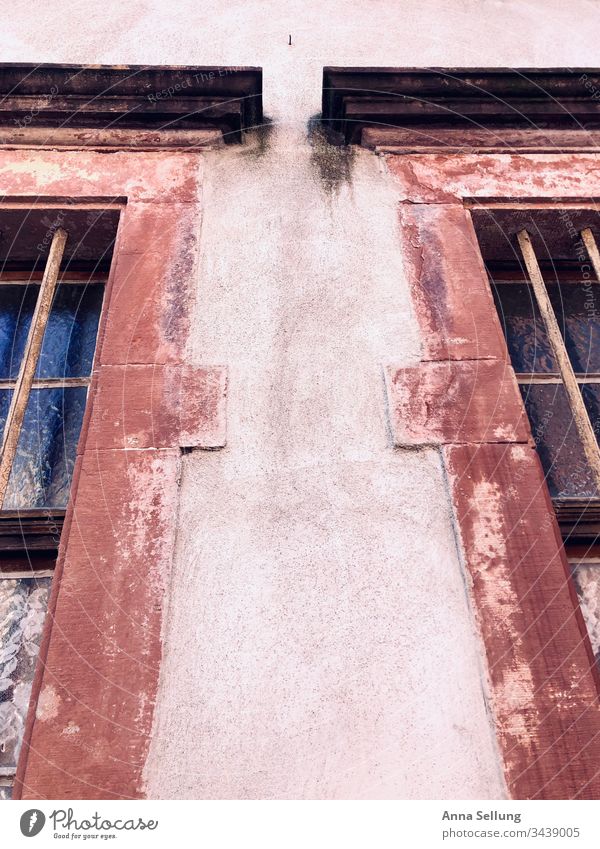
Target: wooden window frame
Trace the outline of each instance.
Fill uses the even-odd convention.
[[[32,388],[44,337],[58,281],[58,277],[67,239],[67,232],[62,228],[57,228],[53,236],[26,343],[24,354],[16,381],[7,381],[14,389],[5,424],[0,452],[0,510],[2,509],[15,457],[27,406]]]
[[[560,381],[565,388],[570,409],[587,459],[598,489],[600,492],[600,451],[593,427],[579,388],[582,378],[575,375],[550,299],[544,278],[541,271],[528,230],[524,229],[518,233],[517,238],[524,262],[539,310],[542,322],[559,368]],[[591,229],[582,230],[581,235],[595,270],[596,276],[600,281],[600,262],[596,265],[590,246],[594,248],[596,257],[598,253],[595,240]],[[523,376],[517,375],[519,382],[523,383]],[[530,379],[528,383],[535,382]]]
[[[542,324],[547,336],[559,370],[551,373],[527,373],[514,371],[517,382],[520,386],[542,384],[561,384],[565,387],[569,407],[591,471],[600,493],[600,448],[588,413],[579,390],[579,384],[600,383],[600,371],[583,374],[574,372],[560,328],[550,301],[543,271],[536,254],[528,231],[524,228],[516,234],[523,267],[527,273],[527,285],[531,286]],[[563,540],[565,544],[595,544],[600,537],[600,495],[596,497],[575,498],[551,497]],[[597,211],[597,205],[587,202],[565,200],[551,203],[542,201],[524,202],[479,199],[473,200],[465,199],[465,209],[494,209],[537,212],[587,209]],[[600,286],[600,251],[592,231],[585,227],[580,233],[596,277],[595,285]],[[494,282],[498,285],[510,285],[509,282]]]
[[[0,581],[28,578],[53,578],[66,510],[49,508],[33,509],[4,509],[3,506],[25,416],[32,390],[48,388],[91,387],[92,373],[85,377],[35,378],[44,339],[58,285],[72,285],[84,282],[81,274],[69,273],[59,277],[68,237],[68,231],[59,226],[53,233],[48,255],[41,278],[31,323],[17,377],[0,380],[0,389],[13,391],[2,437],[0,452]],[[23,273],[0,275],[0,285],[25,286],[38,282],[39,274],[34,272],[25,277]],[[10,770],[2,767],[0,771],[0,784],[13,789],[17,769]],[[97,285],[106,283],[102,276],[91,281]]]
[[[108,273],[92,273],[91,277],[84,277],[82,271],[60,271],[68,239],[68,225],[54,229],[48,255],[43,272],[6,271],[0,274],[0,286],[28,286],[35,283],[40,286],[24,352],[17,377],[0,379],[0,390],[14,390],[2,437],[0,452],[0,577],[23,577],[32,574],[31,567],[18,568],[18,560],[29,561],[28,552],[35,552],[36,560],[47,559],[53,564],[47,568],[53,569],[66,513],[65,509],[46,508],[22,509],[4,509],[3,504],[30,395],[33,390],[53,388],[91,388],[92,372],[86,377],[35,378],[35,374],[41,353],[44,337],[58,286],[83,284],[106,286]],[[0,205],[0,209],[51,209],[68,204],[74,211],[123,209],[123,202],[91,202],[66,198],[63,203],[60,199],[38,202],[8,201]]]

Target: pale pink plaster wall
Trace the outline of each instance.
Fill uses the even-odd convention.
[[[393,451],[386,428],[382,365],[418,362],[420,346],[394,231],[399,194],[378,158],[361,150],[349,161],[309,143],[305,126],[319,109],[322,65],[595,65],[599,9],[586,2],[374,2],[241,2],[213,5],[184,2],[59,2],[46,7],[14,2],[0,36],[4,60],[259,65],[264,67],[265,111],[274,121],[272,130],[243,148],[208,155],[195,333],[190,358],[198,363],[224,363],[230,367],[229,444],[223,452],[186,455],[181,490],[179,542],[170,597],[161,689],[146,777],[150,797],[499,797],[505,793],[498,755],[484,703],[485,675],[454,541],[446,485],[436,451]]]

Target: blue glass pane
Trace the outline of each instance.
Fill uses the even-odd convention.
[[[16,378],[19,370],[39,289],[37,285],[22,286],[18,285],[0,285],[0,379]]]
[[[503,283],[492,286],[494,298],[507,343],[512,365],[516,373],[547,373],[556,372],[557,368],[551,348],[535,299],[532,287],[526,284],[510,283]]]
[[[7,415],[13,390],[0,390],[0,438],[3,434]]]
[[[91,373],[104,288],[101,284],[66,284],[58,286],[44,337],[36,374],[37,378],[87,377]],[[0,285],[0,379],[15,378],[18,373],[39,291],[39,285]]]
[[[579,373],[600,372],[600,286],[592,283],[585,284],[572,282],[563,284],[550,284],[547,288],[574,370]]]
[[[90,375],[93,361],[104,287],[98,284],[84,285],[69,284],[58,287],[45,333],[36,376],[41,378],[86,377]]]
[[[585,405],[593,428],[597,439],[600,444],[600,384],[582,384],[580,387]]]
[[[577,497],[581,498],[596,497],[598,492],[576,428],[564,386],[560,384],[531,384],[519,386],[530,421],[534,441],[544,469],[549,490],[552,497]]]
[[[85,407],[87,389],[77,387],[32,390],[4,503],[4,509],[65,508],[68,500],[71,480]]]

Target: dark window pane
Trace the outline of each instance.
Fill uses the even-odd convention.
[[[552,497],[577,497],[584,498],[597,496],[593,478],[574,422],[564,386],[560,384],[531,384],[520,386],[521,392],[530,421],[534,440],[545,472],[548,486]]]
[[[69,284],[58,287],[45,333],[36,376],[41,378],[54,377],[87,377],[91,372],[104,287],[97,284],[87,285]]]
[[[12,394],[12,390],[0,390],[0,433],[3,434],[7,416]]]
[[[579,373],[600,372],[600,285],[575,283],[550,284],[547,288],[574,370]]]
[[[525,284],[505,283],[492,286],[495,302],[506,339],[512,365],[516,372],[527,373],[549,373],[558,371],[534,296],[532,286]]]
[[[103,295],[103,286],[99,284],[70,284],[58,286],[44,337],[36,374],[36,378],[87,377],[91,372]],[[12,285],[0,285],[0,379],[17,377],[23,355],[32,317],[40,287],[36,283],[28,286]]]
[[[35,390],[31,392],[4,503],[4,509],[64,508],[68,500],[71,479],[86,401],[87,388],[57,388]],[[0,411],[7,408],[8,400],[1,397],[11,394],[5,390],[0,394]]]
[[[18,374],[24,350],[39,289],[37,285],[24,286],[18,285],[0,285],[0,379],[15,378]]]
[[[587,383],[580,386],[584,402],[593,428],[597,438],[600,444],[600,384],[595,384]]]
[[[0,769],[15,769],[22,738],[24,724],[30,696],[33,677],[48,600],[51,578],[47,577],[39,578],[0,579]]]

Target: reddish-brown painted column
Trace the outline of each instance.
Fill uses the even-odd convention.
[[[175,541],[181,448],[217,448],[225,445],[225,369],[195,367],[184,362],[200,219],[201,154],[151,154],[15,151],[0,154],[0,173],[6,195],[28,198],[85,198],[87,202],[122,199],[123,207],[100,331],[92,382],[42,647],[15,787],[16,798],[127,798],[143,796],[141,775],[148,747],[160,665],[163,606]]]
[[[387,369],[388,400],[394,443],[398,446],[440,445],[447,472],[456,521],[458,540],[470,578],[473,606],[487,656],[491,704],[510,794],[515,798],[600,798],[600,714],[595,663],[570,577],[561,539],[495,309],[470,217],[461,200],[464,194],[488,192],[493,184],[514,198],[531,190],[522,173],[522,162],[511,163],[512,157],[459,157],[423,156],[408,164],[404,157],[390,157],[390,166],[412,203],[400,206],[401,233],[407,269],[423,337],[423,362],[417,367]],[[545,186],[557,190],[558,179],[549,156],[544,158]]]

